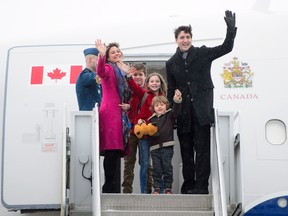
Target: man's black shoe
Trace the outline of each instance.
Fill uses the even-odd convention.
[[[209,194],[209,192],[207,188],[202,188],[198,189],[198,194]]]
[[[187,194],[187,190],[181,190],[181,194]]]
[[[195,189],[189,190],[188,189],[187,194],[209,194],[209,193],[208,189],[204,188],[193,188]]]
[[[190,189],[192,190],[188,190],[187,189],[186,194],[194,194],[195,189]]]

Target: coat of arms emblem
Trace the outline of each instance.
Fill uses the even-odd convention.
[[[223,79],[225,88],[247,88],[252,87],[254,74],[251,70],[250,66],[246,63],[240,62],[237,57],[234,57],[233,60],[228,63],[225,63],[224,67],[223,68],[223,74],[222,72],[221,76]]]

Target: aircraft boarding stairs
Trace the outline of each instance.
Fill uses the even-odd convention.
[[[182,216],[213,216],[214,214],[212,203],[212,195],[190,195],[192,196],[184,195],[161,195],[157,196],[153,195],[133,194],[101,194],[101,215],[104,216],[152,216],[173,216],[177,215]],[[77,216],[92,215],[92,208],[87,206],[86,208],[80,207],[74,207],[76,208],[70,209],[69,216]]]
[[[101,163],[99,159],[99,152],[97,148],[99,140],[97,135],[99,131],[98,120],[98,110],[95,108],[92,112],[88,111],[80,112],[73,112],[72,117],[70,135],[68,129],[66,138],[67,148],[66,146],[67,163],[64,168],[67,175],[67,179],[63,179],[63,184],[61,212],[61,216],[83,216],[87,215],[96,216],[127,216],[131,215],[136,216],[147,216],[151,215],[156,216],[172,215],[209,216],[217,215],[221,216],[232,215],[239,215],[237,214],[232,214],[233,210],[232,205],[227,204],[222,165],[223,161],[218,153],[218,138],[217,120],[215,124],[217,127],[212,127],[211,132],[211,153],[211,169],[210,194],[206,195],[183,195],[179,194],[167,195],[133,194],[102,194],[100,185],[102,172],[100,171]]]

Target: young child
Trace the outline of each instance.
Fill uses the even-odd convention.
[[[123,63],[124,62],[120,62],[116,65],[125,72],[127,81],[130,88],[137,97],[138,97],[141,101],[145,94],[148,94],[137,116],[137,120],[142,119],[148,122],[148,118],[153,114],[150,108],[151,106],[152,100],[155,96],[162,95],[166,96],[167,92],[167,86],[165,81],[163,77],[158,73],[152,73],[147,77],[146,82],[146,88],[148,89],[143,89],[137,85],[135,81],[132,78],[132,74],[136,71],[133,67],[131,68]],[[141,193],[147,193],[147,173],[149,165],[150,157],[150,148],[147,137],[143,137],[140,142],[140,185]]]
[[[152,160],[153,166],[153,177],[154,185],[153,183],[154,190],[153,194],[159,194],[162,186],[164,183],[164,194],[172,194],[173,173],[172,158],[174,153],[174,149],[173,147],[175,143],[173,130],[175,120],[179,114],[182,100],[181,93],[177,88],[173,98],[174,103],[172,109],[168,109],[169,105],[168,99],[164,96],[157,96],[153,98],[151,108],[154,114],[149,118],[149,122],[157,126],[158,130],[156,134],[150,137],[149,141]]]

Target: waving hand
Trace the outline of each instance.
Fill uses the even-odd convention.
[[[236,18],[235,13],[232,13],[232,11],[227,10],[225,11],[225,15],[224,19],[226,23],[228,29],[234,30],[235,28],[236,22]]]

